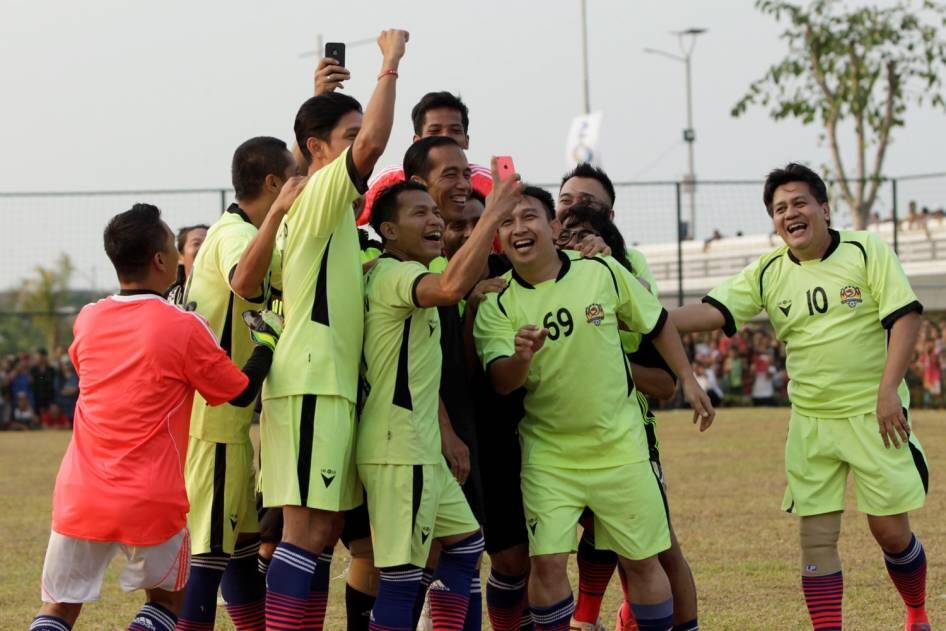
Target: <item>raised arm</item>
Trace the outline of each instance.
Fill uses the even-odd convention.
[[[354,164],[360,176],[365,179],[370,175],[377,161],[384,151],[392,129],[395,103],[397,72],[400,60],[404,54],[409,35],[407,31],[391,29],[382,32],[377,40],[383,56],[383,60],[377,84],[365,112],[360,131],[356,137],[351,151]]]
[[[294,201],[306,185],[308,178],[294,175],[285,184],[270,208],[256,235],[252,238],[241,256],[230,280],[231,289],[238,295],[247,300],[259,294],[270,265],[275,241],[280,224]]]
[[[468,239],[452,258],[442,274],[429,274],[420,280],[416,289],[417,303],[422,307],[450,305],[459,303],[481,278],[496,233],[501,223],[511,212],[521,197],[521,186],[518,175],[510,177],[503,182],[499,181],[497,168],[494,157],[492,161],[493,187],[482,215]]]

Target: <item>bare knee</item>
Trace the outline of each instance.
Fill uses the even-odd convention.
[[[82,608],[82,603],[44,603],[41,608],[39,614],[44,615],[55,616],[64,620],[71,626],[74,626]]]
[[[284,506],[283,511],[284,522],[283,527],[283,541],[302,548],[314,553],[320,553],[326,546],[333,545],[341,530],[344,514],[297,506]]]
[[[185,590],[174,591],[174,592],[158,589],[146,590],[146,594],[148,602],[157,604],[176,614],[180,611],[183,605],[185,594]]]
[[[347,580],[348,585],[360,592],[371,595],[377,595],[379,584],[379,572],[374,565],[372,541],[369,537],[350,542],[349,548],[351,559]]]
[[[885,516],[868,516],[868,523],[873,536],[882,549],[886,552],[894,554],[902,552],[909,546],[912,536],[908,515],[904,514]]]
[[[505,549],[490,555],[491,567],[496,571],[506,576],[515,577],[528,575],[530,571],[530,562],[527,545],[523,544],[519,544]]]

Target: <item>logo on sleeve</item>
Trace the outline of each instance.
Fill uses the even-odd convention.
[[[588,323],[593,323],[596,327],[600,326],[604,318],[604,309],[599,303],[593,303],[586,307],[585,313]]]
[[[862,296],[861,289],[856,286],[846,286],[840,290],[840,299],[842,304],[845,304],[853,310],[858,304],[862,303]]]
[[[792,306],[792,302],[790,299],[786,299],[779,302],[778,307],[783,314],[783,315],[787,317]]]
[[[323,480],[325,487],[328,488],[334,480],[336,476],[336,471],[332,469],[324,468],[321,471],[321,476]]]

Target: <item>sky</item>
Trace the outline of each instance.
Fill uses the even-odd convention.
[[[411,140],[410,109],[424,92],[443,89],[459,93],[471,109],[470,159],[487,165],[490,154],[511,154],[526,181],[555,182],[565,170],[564,145],[571,119],[583,110],[578,0],[443,1],[251,2],[246,0],[169,2],[0,0],[0,191],[68,191],[228,187],[231,152],[243,139],[268,134],[292,141],[292,122],[298,105],[311,94],[314,57],[300,58],[300,53],[314,49],[319,32],[329,41],[352,41],[372,37],[386,27],[406,28],[412,35],[401,66],[394,131],[380,166],[398,162]],[[778,24],[754,9],[751,0],[587,0],[591,109],[604,112],[599,150],[603,165],[615,181],[678,179],[686,172],[684,76],[683,64],[642,52],[646,46],[679,53],[672,31],[693,26],[709,29],[697,44],[692,62],[697,178],[759,180],[773,167],[794,159],[819,167],[829,162],[816,128],[771,121],[762,109],[735,120],[728,113],[752,81],[787,52]],[[80,269],[97,267],[98,284],[114,283],[100,247],[100,231],[109,216],[127,207],[125,197],[113,198],[0,199],[1,288],[62,249],[77,257]],[[946,137],[946,116],[935,110],[912,110],[887,153],[888,174],[945,171],[941,140]],[[382,61],[376,45],[350,47],[347,54],[352,79],[345,90],[366,104]],[[220,205],[215,195],[183,199],[160,197],[172,228],[194,219],[212,221]]]

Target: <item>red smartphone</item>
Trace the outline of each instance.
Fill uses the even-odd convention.
[[[497,156],[496,159],[498,173],[500,181],[505,181],[516,172],[513,160],[510,156]]]

